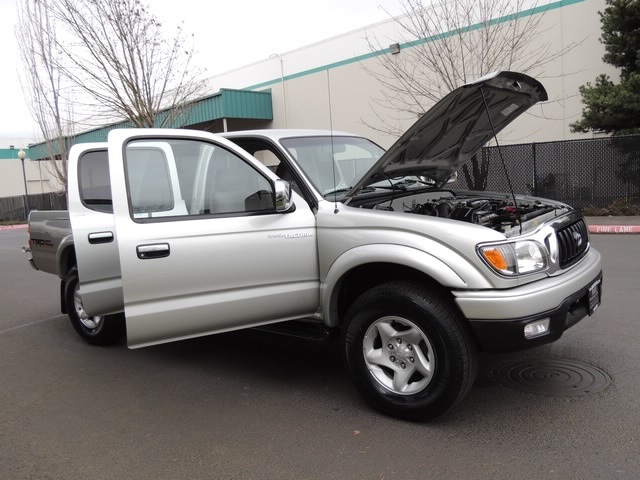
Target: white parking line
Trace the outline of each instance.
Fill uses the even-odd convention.
[[[36,321],[25,324],[12,327],[4,330],[0,330],[0,335],[7,333],[24,328],[42,323],[53,320],[59,317],[60,316],[54,316],[56,317],[51,317],[49,318]]]

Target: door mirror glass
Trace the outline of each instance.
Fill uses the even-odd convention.
[[[274,188],[275,192],[275,196],[276,212],[285,212],[290,210],[293,204],[292,201],[291,186],[286,180],[276,179]]]

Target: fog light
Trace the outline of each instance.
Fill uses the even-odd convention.
[[[548,333],[549,329],[550,322],[550,318],[546,318],[527,324],[524,328],[524,332],[525,338],[529,339],[538,337]]]

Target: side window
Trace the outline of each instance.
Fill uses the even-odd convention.
[[[98,151],[90,151],[85,153],[79,158],[78,169],[80,192],[80,199],[84,206],[95,211],[107,213],[113,213],[108,157],[106,149]]]
[[[127,174],[130,208],[133,218],[141,220],[160,217],[188,217],[220,214],[237,215],[276,212],[272,183],[242,158],[220,146],[194,140],[163,140],[137,140],[129,143],[126,148],[125,170]]]
[[[213,154],[207,170],[206,192],[204,206],[205,213],[233,213],[275,210],[274,196],[271,183],[257,171],[243,160],[227,150],[219,148]]]
[[[293,171],[281,157],[282,153],[277,153],[277,148],[267,142],[252,138],[232,137],[228,139],[233,142],[248,152],[273,172],[280,178],[289,182],[293,190],[300,195],[304,197],[303,192],[295,178]]]
[[[271,151],[266,149],[257,150],[252,153],[255,158],[272,171],[276,172],[279,165],[281,163],[279,158]]]

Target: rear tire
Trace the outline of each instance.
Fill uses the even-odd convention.
[[[344,342],[344,358],[356,389],[374,408],[388,415],[412,421],[425,421],[438,417],[460,402],[470,390],[477,372],[477,350],[474,340],[462,318],[448,301],[429,291],[425,287],[409,283],[391,282],[376,287],[366,292],[355,301],[347,312]]]
[[[74,328],[83,339],[87,342],[94,345],[107,345],[116,343],[124,337],[126,332],[125,325],[125,319],[123,314],[117,314],[98,316],[89,316],[85,312],[78,294],[79,286],[79,281],[77,268],[75,267],[70,270],[65,283],[65,300],[70,321]]]

